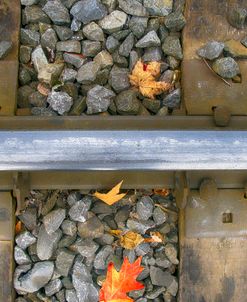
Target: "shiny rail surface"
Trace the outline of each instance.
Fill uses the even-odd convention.
[[[112,170],[151,170],[155,171],[208,170],[223,170],[227,169],[240,170],[247,169],[247,132],[243,131],[129,131],[1,131],[0,136],[0,171],[15,171],[76,170]]]

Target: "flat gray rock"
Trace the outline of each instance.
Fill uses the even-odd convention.
[[[136,43],[136,47],[139,48],[144,48],[160,46],[161,42],[157,34],[153,29],[152,31],[148,32],[143,38]]]
[[[116,96],[115,93],[111,90],[105,88],[105,87],[98,85],[96,85],[96,86],[88,91],[87,96],[86,103],[87,101],[87,114],[93,114],[107,111],[110,105],[112,99]]]
[[[104,31],[109,34],[116,32],[122,29],[125,24],[127,20],[127,14],[121,11],[117,10],[115,10],[110,14],[106,16],[101,20],[99,21],[99,25],[103,30]]]
[[[80,53],[81,51],[81,45],[79,41],[68,40],[66,41],[61,41],[57,42],[56,47],[57,51],[67,52],[76,53]]]
[[[69,213],[71,220],[78,222],[85,222],[88,218],[88,212],[91,206],[92,202],[92,200],[88,197],[83,198],[83,199],[78,201],[70,208]]]
[[[75,222],[70,220],[64,220],[61,226],[61,228],[63,232],[65,235],[74,236],[77,232],[77,227]]]
[[[213,64],[212,68],[217,74],[224,78],[232,78],[239,74],[240,74],[240,69],[238,64],[233,58],[227,57],[225,58],[217,59]]]
[[[37,32],[32,30],[26,29],[21,28],[20,35],[20,41],[22,45],[26,45],[28,46],[35,47],[39,44],[40,40],[40,34]]]
[[[94,257],[95,254],[99,247],[99,246],[96,242],[91,239],[83,239],[79,238],[71,247],[71,248],[82,255],[82,256],[87,258]]]
[[[132,49],[134,45],[135,40],[134,35],[133,33],[130,33],[120,46],[119,49],[119,54],[122,56],[127,57],[129,56]]]
[[[158,286],[169,287],[172,283],[174,279],[174,278],[168,271],[164,271],[160,268],[153,266],[151,266],[150,269],[150,276],[152,284]]]
[[[60,226],[65,218],[66,216],[66,210],[61,208],[52,211],[43,218],[43,222],[47,233],[50,235],[57,231]]]
[[[83,27],[83,34],[90,40],[96,41],[100,41],[103,42],[105,38],[104,39],[104,34],[102,29],[97,23],[93,22],[91,22]]]
[[[15,262],[19,265],[24,265],[31,264],[31,260],[27,253],[19,247],[17,246],[15,246],[14,251],[14,256]]]
[[[212,42],[209,42],[205,45],[199,49],[197,50],[197,54],[201,57],[211,60],[213,60],[217,58],[222,54],[224,47],[224,43],[215,41],[210,41]]]
[[[59,241],[62,236],[62,234],[61,230],[57,230],[57,231],[50,235],[46,232],[44,225],[41,225],[38,235],[37,246],[37,254],[40,260],[47,260],[51,258],[57,247],[57,245]]]
[[[32,293],[37,291],[41,288],[45,286],[50,280],[53,274],[54,270],[54,266],[53,262],[49,261],[45,261],[41,262],[38,262],[34,264],[33,268],[24,275],[19,278],[20,286],[19,290],[20,290],[27,293]]]
[[[107,15],[107,10],[105,6],[98,0],[81,0],[83,1],[78,1],[72,8],[70,12],[76,19],[86,24],[92,21],[99,20],[103,18],[103,17]]]
[[[33,244],[37,241],[36,237],[31,234],[30,232],[26,231],[24,231],[16,236],[15,239],[16,244],[22,249],[24,250],[28,247]]]
[[[143,3],[144,7],[146,8],[150,15],[159,16],[165,16],[169,15],[172,11],[173,7],[173,0],[144,0]]]
[[[147,16],[148,14],[146,9],[139,1],[135,0],[119,0],[119,7],[126,13],[130,15],[141,16]]]
[[[176,109],[180,108],[181,100],[181,89],[179,88],[175,90],[171,92],[171,93],[164,97],[163,102],[162,100],[162,105],[167,107],[170,108]]]
[[[181,44],[179,38],[175,36],[168,36],[164,41],[162,47],[162,51],[163,49],[164,54],[169,56],[169,55],[174,57],[177,59],[182,60],[183,58],[183,54]]]
[[[0,60],[7,56],[8,54],[11,50],[13,45],[11,41],[1,41],[0,44]]]
[[[137,95],[136,91],[132,90],[124,90],[117,95],[115,102],[118,113],[122,115],[134,115],[138,114],[140,103],[138,99],[137,100]]]
[[[106,245],[98,252],[94,260],[94,268],[100,270],[104,270],[106,269],[108,264],[107,261],[108,257],[114,253],[112,246],[108,245]]]
[[[166,27],[167,28],[171,31],[176,32],[178,32],[182,30],[186,23],[186,21],[184,15],[179,11],[175,11],[167,16],[164,23]]]
[[[90,217],[87,221],[79,223],[78,226],[78,232],[81,237],[86,239],[87,238],[91,239],[98,238],[102,236],[104,232],[104,226],[97,216]]]
[[[45,286],[45,292],[46,296],[50,297],[54,295],[62,289],[62,283],[60,279],[56,279],[51,281]]]
[[[77,80],[78,82],[84,84],[90,84],[94,82],[95,82],[97,75],[100,70],[100,66],[98,63],[94,62],[89,62],[84,65],[83,64],[79,70],[78,69]]]
[[[57,272],[61,275],[67,277],[72,266],[74,261],[75,255],[75,254],[65,248],[58,250],[55,264]]]
[[[121,68],[114,65],[110,73],[109,83],[114,90],[115,91],[118,93],[129,88],[130,87],[129,76],[129,70],[125,68]]]
[[[155,223],[151,220],[138,220],[130,218],[127,222],[127,227],[131,230],[137,232],[141,234],[145,234],[148,229],[155,227]]]
[[[62,115],[70,110],[73,104],[73,98],[69,96],[66,92],[59,91],[59,92],[54,91],[48,94],[47,103],[49,103],[52,109],[59,113],[61,115]]]
[[[154,208],[154,203],[152,199],[148,196],[144,196],[140,199],[141,200],[137,202],[136,206],[136,210],[139,218],[145,220],[149,219],[152,216]]]
[[[49,17],[53,22],[54,24],[59,25],[69,25],[71,21],[68,9],[58,0],[48,0],[44,7],[43,6],[43,10]]]
[[[48,48],[54,50],[56,49],[56,44],[58,40],[56,33],[53,28],[48,28],[45,33],[41,35],[41,44],[43,48]]]

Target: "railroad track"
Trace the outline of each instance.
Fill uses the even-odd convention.
[[[0,5],[0,40],[10,35],[15,42],[11,54],[4,60],[0,61],[0,233],[0,301],[13,302],[12,273],[14,266],[13,254],[15,213],[23,210],[25,199],[31,189],[98,189],[107,188],[120,179],[124,180],[124,189],[136,188],[148,189],[161,188],[169,188],[175,191],[177,205],[179,209],[179,239],[180,257],[178,302],[219,302],[223,301],[246,302],[245,278],[246,270],[245,259],[247,250],[246,196],[247,166],[246,146],[247,142],[247,113],[246,90],[247,60],[241,60],[242,83],[234,84],[229,87],[212,73],[203,62],[196,58],[195,51],[208,40],[243,37],[246,31],[233,29],[226,21],[227,10],[236,4],[241,4],[245,1],[221,1],[207,0],[203,1],[187,0],[185,14],[188,21],[183,33],[184,56],[182,86],[184,93],[183,102],[180,110],[175,110],[173,115],[164,118],[152,117],[63,117],[38,117],[20,116],[16,106],[17,77],[18,73],[18,38],[20,18],[19,1],[15,0],[10,6],[7,0],[7,9],[3,11]],[[212,109],[220,106],[227,107],[232,116],[227,127],[218,127]]]

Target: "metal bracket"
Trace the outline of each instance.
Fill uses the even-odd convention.
[[[28,172],[16,172],[14,173],[13,182],[13,194],[17,201],[16,215],[19,215],[25,208],[25,201],[28,196],[30,192],[30,177]]]
[[[177,207],[180,209],[184,209],[186,206],[189,193],[188,177],[186,172],[182,171],[183,172],[179,171],[180,172],[175,172],[175,195]]]

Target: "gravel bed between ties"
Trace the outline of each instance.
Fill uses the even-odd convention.
[[[16,302],[99,302],[99,291],[106,277],[108,265],[111,261],[119,272],[125,256],[132,263],[140,256],[142,256],[141,266],[145,268],[136,279],[144,285],[144,289],[132,291],[127,295],[137,302],[147,302],[151,301],[160,302],[175,302],[178,289],[178,238],[177,211],[174,199],[171,193],[166,196],[159,195],[154,191],[130,190],[123,199],[110,206],[99,200],[89,192],[69,191],[32,191],[28,200],[26,210],[18,218],[14,254],[16,265],[14,276],[14,287],[17,293]],[[131,232],[143,237],[144,241],[132,248],[124,248],[119,239],[113,234],[112,230],[126,232]],[[149,238],[153,231],[161,236],[162,242],[148,242],[145,238]]]
[[[47,0],[21,0],[22,8],[22,25],[20,37],[21,42],[19,59],[20,63],[19,73],[18,108],[37,116],[70,115],[85,115],[100,114],[104,116],[111,115],[164,115],[171,114],[173,110],[180,107],[181,92],[180,85],[180,64],[183,57],[181,42],[181,32],[186,22],[183,14],[184,0]],[[159,95],[154,99],[146,98],[132,86],[129,80],[129,76],[138,60],[142,60],[143,63],[160,62],[160,76],[155,79],[172,85],[171,89]],[[9,46],[5,43],[0,48],[0,58],[6,55]]]

